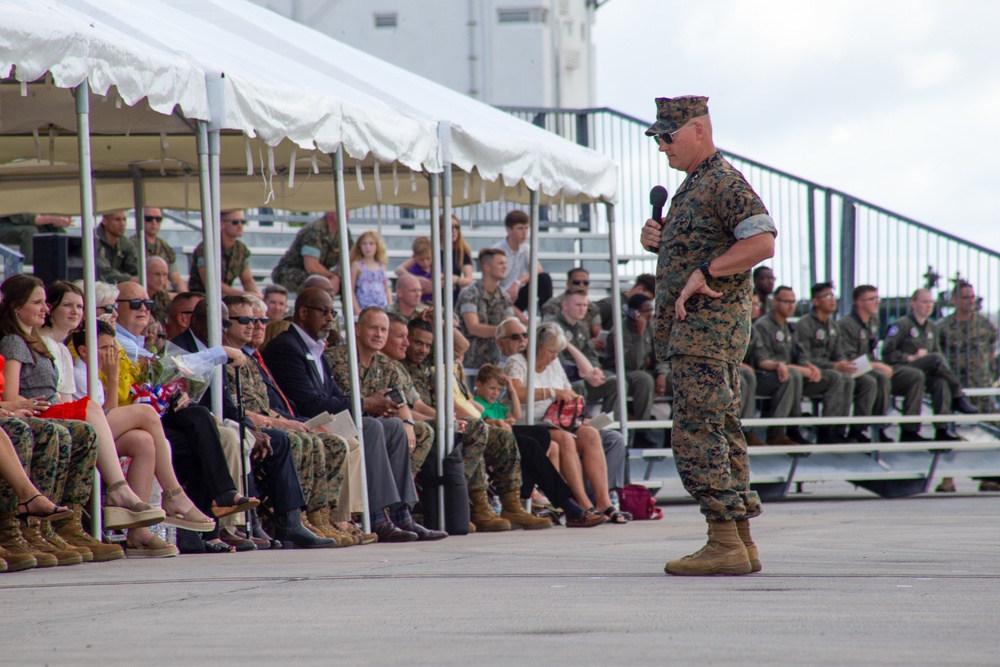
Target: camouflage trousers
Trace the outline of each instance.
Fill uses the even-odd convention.
[[[330,434],[313,434],[302,431],[282,430],[289,438],[292,456],[306,503],[306,511],[316,511],[337,505],[347,468],[347,443],[340,437]]]
[[[52,497],[59,471],[60,440],[57,427],[53,425],[49,430],[51,437],[46,437],[37,442],[30,426],[21,419],[11,418],[0,418],[0,429],[6,433],[25,472],[42,494]],[[17,499],[12,487],[5,481],[0,478],[0,516],[16,512]],[[66,444],[66,457],[68,460],[69,444],[69,434],[64,430]],[[43,423],[43,420],[33,420]]]
[[[302,284],[311,274],[303,269],[293,267],[285,266],[276,268],[272,275],[272,282],[279,284],[285,287],[292,293],[298,293],[301,289]]]
[[[673,371],[674,399],[673,431],[671,443],[676,467],[684,487],[700,504],[701,511],[711,523],[757,517],[762,511],[758,494],[749,490],[749,468],[747,450],[740,423],[741,401],[738,365],[704,357],[677,355],[670,358]]]
[[[65,476],[58,484],[53,496],[49,498],[54,502],[64,504],[86,504],[91,495],[97,458],[97,433],[91,425],[83,421],[73,420],[48,420],[51,422],[68,430],[71,443],[67,466],[60,466],[60,471],[65,470]],[[28,420],[29,425],[36,420]]]
[[[411,469],[412,473],[415,477],[426,460],[434,445],[434,430],[427,422],[416,422],[414,426],[416,441],[416,448],[410,453]]]
[[[469,494],[488,490],[487,469],[488,467],[495,491],[501,494],[511,491],[519,491],[522,483],[520,457],[516,442],[512,433],[499,428],[488,426],[484,420],[470,420],[463,434],[462,452]]]

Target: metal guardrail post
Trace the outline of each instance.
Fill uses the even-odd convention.
[[[857,212],[855,204],[852,200],[844,199],[842,211],[840,258],[840,280],[836,290],[840,292],[840,312],[846,313],[851,311],[853,304],[852,295],[855,285],[855,270],[857,246]]]
[[[832,193],[828,188],[824,193],[824,238],[825,242],[824,251],[824,276],[827,281],[833,280],[833,239],[832,216]]]

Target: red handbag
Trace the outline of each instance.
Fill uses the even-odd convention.
[[[586,417],[586,407],[582,397],[578,397],[570,401],[554,401],[548,408],[543,416],[543,420],[563,429],[571,432],[577,430],[583,423]]]

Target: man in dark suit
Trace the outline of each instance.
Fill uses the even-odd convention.
[[[312,417],[325,411],[333,415],[350,408],[351,400],[336,383],[324,354],[327,335],[334,325],[336,315],[329,293],[317,288],[307,288],[300,292],[295,302],[291,327],[266,345],[262,354],[284,396],[296,406],[301,416]],[[392,417],[378,419],[363,417],[362,428],[369,505],[375,532],[381,542],[401,542],[419,539],[417,533],[397,527],[410,521],[409,508],[416,502],[417,496],[410,468],[409,448],[402,420]],[[363,398],[363,409],[366,414],[383,414],[396,404],[379,394]]]
[[[248,419],[246,425],[248,432],[254,433],[255,445],[251,458],[253,477],[270,503],[275,514],[276,538],[285,545],[303,548],[337,547],[337,540],[317,536],[302,525],[301,511],[305,504],[305,500],[291,454],[290,442],[286,434],[274,429],[257,429]],[[195,306],[189,329],[170,341],[190,353],[207,349],[207,302],[203,299]],[[225,389],[226,379],[223,375],[223,413],[225,418],[238,422],[240,418],[238,407]],[[207,408],[211,402],[211,387],[200,400]],[[228,309],[223,302],[222,309],[223,322],[228,324]]]

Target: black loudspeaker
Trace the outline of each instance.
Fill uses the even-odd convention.
[[[71,236],[64,234],[40,234],[33,237],[34,267],[34,274],[38,277],[47,285],[56,280],[64,280],[71,281],[83,278],[82,238],[75,236]]]

